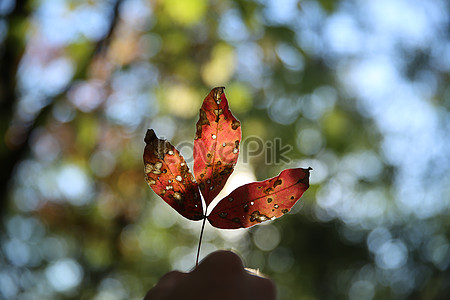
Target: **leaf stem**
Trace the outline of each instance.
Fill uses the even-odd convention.
[[[206,215],[203,220],[200,236],[199,241],[197,253],[196,260],[196,269],[198,266],[198,262],[200,253],[200,249],[203,235],[205,225],[206,217]]]

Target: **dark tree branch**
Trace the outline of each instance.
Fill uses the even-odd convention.
[[[34,129],[46,121],[52,110],[52,106],[56,99],[62,98],[71,87],[75,79],[86,78],[89,67],[96,57],[104,54],[108,48],[119,18],[119,14],[120,6],[123,0],[117,0],[114,4],[110,25],[107,32],[103,38],[98,41],[90,55],[82,62],[78,64],[78,69],[73,79],[59,94],[52,97],[49,102],[50,104],[42,109],[31,123],[14,124],[14,111],[18,98],[16,87],[17,72],[19,63],[25,50],[24,37],[18,37],[13,34],[12,28],[21,22],[24,22],[30,13],[29,8],[30,8],[29,1],[17,1],[15,9],[8,17],[8,21],[10,30],[6,38],[1,52],[0,73],[0,131],[3,137],[0,143],[0,156],[2,163],[2,168],[0,168],[0,218],[4,216],[7,206],[8,196],[8,192],[11,180],[13,176],[15,166],[29,153],[29,139],[30,135]],[[7,144],[7,139],[6,135],[15,127],[14,133],[24,135],[19,139],[20,143],[12,146]]]
[[[14,27],[18,26],[27,19],[30,13],[29,8],[29,1],[17,1],[14,10],[5,18],[9,26],[9,31],[4,41],[3,46],[0,46],[0,116],[0,132],[2,135],[0,142],[0,154],[2,165],[0,169],[0,218],[3,214],[6,206],[7,198],[7,192],[10,180],[15,166],[21,158],[23,153],[22,149],[11,149],[6,140],[6,134],[9,128],[17,101],[16,85],[16,81],[18,66],[24,52],[25,46],[23,37],[19,37],[13,32]]]

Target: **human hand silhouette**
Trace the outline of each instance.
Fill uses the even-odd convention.
[[[163,276],[157,284],[145,296],[144,300],[233,300],[247,300],[251,299],[266,300],[275,300],[276,296],[276,289],[274,283],[269,279],[252,274],[244,268],[242,260],[235,253],[228,251],[217,251],[207,256],[194,270],[189,273],[185,273],[177,271],[172,271]]]

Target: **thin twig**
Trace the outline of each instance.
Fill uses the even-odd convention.
[[[203,234],[205,225],[206,217],[206,215],[203,220],[200,236],[199,241],[197,254],[196,261],[196,268],[198,267],[198,263],[200,252],[201,245],[202,239]]]

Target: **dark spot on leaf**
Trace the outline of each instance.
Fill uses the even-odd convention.
[[[201,137],[202,131],[202,125],[198,123],[196,125],[196,134],[194,139],[202,138]]]
[[[214,100],[218,101],[221,100],[221,97],[225,88],[226,87],[217,87],[215,88],[214,89],[213,96]]]
[[[207,153],[207,157],[210,158],[212,156],[211,153]]]
[[[217,161],[216,165],[217,163],[217,165],[221,165],[221,161]]]
[[[263,191],[267,194],[269,194],[273,189],[270,187],[266,189]]]
[[[295,183],[299,184],[298,183],[308,184],[309,180],[309,177],[307,176],[303,177],[305,178],[300,179]]]
[[[221,176],[227,175],[232,173],[233,169],[233,167],[232,166],[228,166],[224,168],[220,173]]]
[[[231,220],[236,223],[241,224],[241,222],[240,218],[236,217]]]
[[[200,109],[200,113],[199,114],[200,116],[198,121],[196,125],[196,130],[197,128],[195,139],[201,138],[202,132],[202,125],[210,125],[210,123],[207,117],[206,113],[204,109]]]
[[[210,125],[210,123],[207,117],[206,111],[204,109],[200,109],[200,117],[198,123],[201,125]]]
[[[290,199],[293,200],[296,198],[293,196],[291,196]]]
[[[167,173],[167,169],[163,169],[162,172],[163,174]]]
[[[180,164],[179,171],[181,175],[181,176],[186,177],[185,175],[188,173],[188,168],[185,162],[183,162]]]
[[[271,198],[267,198],[267,203],[271,203],[273,199]]]
[[[253,212],[252,213],[250,217],[250,221],[252,222],[256,222],[255,221],[259,223],[269,220],[270,218],[269,219],[266,215],[262,214],[257,210]]]
[[[246,203],[243,207],[245,212],[247,212],[249,209],[249,205],[247,204]]]
[[[225,212],[221,212],[220,214],[219,212],[219,216],[222,218],[227,218],[225,217],[229,214]]]
[[[199,187],[202,191],[203,190],[205,189],[205,185],[202,181],[199,185]]]
[[[215,108],[214,113],[216,116],[215,122],[219,122],[220,118],[220,115],[223,114],[223,110],[221,109],[216,109]]]
[[[290,211],[287,209],[283,209],[282,212],[284,214]]]
[[[231,126],[233,130],[237,130],[235,129],[239,128],[240,124],[241,123],[237,120],[233,120]]]
[[[282,180],[280,179],[278,179],[274,182],[273,187],[274,188],[278,187],[277,186],[282,184]]]
[[[274,204],[274,208],[277,209],[279,208],[279,205],[278,204]]]
[[[160,194],[162,197],[166,194],[166,190],[162,190]]]
[[[235,147],[238,148],[239,146],[239,140],[236,140],[235,143]]]
[[[231,202],[234,200],[232,197],[229,197],[228,201]]]

